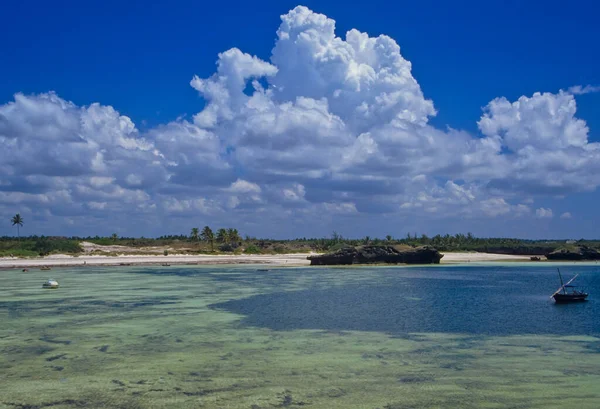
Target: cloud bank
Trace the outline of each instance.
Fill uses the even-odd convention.
[[[385,35],[373,37],[354,29],[339,38],[335,33],[335,21],[300,5],[283,16],[269,62],[235,48],[219,53],[215,73],[207,78],[194,77],[189,84],[205,99],[205,107],[189,121],[180,119],[140,133],[132,121],[112,107],[96,104],[77,106],[52,92],[35,95],[15,94],[14,100],[0,106],[0,215],[6,219],[18,210],[34,219],[41,229],[57,228],[66,233],[92,234],[94,229],[122,231],[130,234],[186,231],[191,224],[238,225],[255,235],[287,235],[276,226],[311,224],[330,227],[359,221],[414,218],[474,220],[484,218],[511,219],[525,217],[552,218],[552,208],[530,209],[532,199],[595,190],[600,184],[600,144],[588,140],[589,131],[585,121],[576,117],[576,95],[597,91],[595,86],[577,86],[554,93],[537,93],[512,101],[498,97],[486,105],[478,122],[479,135],[453,129],[437,129],[428,122],[437,113],[433,102],[425,97],[396,41]],[[384,220],[376,233],[386,234]],[[323,234],[318,228],[307,233]]]

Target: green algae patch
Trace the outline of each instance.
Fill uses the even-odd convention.
[[[280,331],[242,324],[243,315],[210,307],[215,304],[261,294],[341,287],[348,285],[386,284],[387,272],[366,276],[356,269],[342,276],[339,269],[284,269],[257,276],[253,267],[193,267],[177,269],[176,274],[157,268],[107,268],[57,269],[51,272],[62,288],[51,292],[41,289],[46,272],[3,271],[0,277],[0,408],[45,408],[62,409],[88,407],[117,408],[329,408],[503,408],[507,407],[550,408],[567,405],[582,408],[596,408],[600,397],[600,341],[597,337],[538,335],[488,336],[454,333],[409,333],[401,335],[380,332],[310,329]]]

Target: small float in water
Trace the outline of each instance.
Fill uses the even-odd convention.
[[[551,296],[555,301],[557,303],[566,303],[587,301],[588,293],[578,290],[576,286],[570,284],[577,278],[578,274],[576,275],[565,284],[563,284],[563,280],[559,269],[558,269],[559,278],[561,283],[561,287]]]
[[[49,289],[55,289],[59,288],[59,285],[57,281],[53,279],[48,279],[42,286],[42,288]]]
[[[22,272],[26,272],[30,271],[26,268],[22,269]]]
[[[168,267],[171,265],[167,263],[163,263],[162,266],[164,267]]]
[[[42,266],[40,269],[40,270],[45,271],[51,270],[51,267],[47,266]]]

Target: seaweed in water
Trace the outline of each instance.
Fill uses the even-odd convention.
[[[399,378],[398,381],[401,383],[420,383],[433,381],[433,377],[427,376],[414,375],[410,375],[408,376],[404,376]]]
[[[301,401],[294,401],[292,394],[290,390],[285,390],[279,395],[280,403],[275,407],[289,407],[293,405],[296,406],[303,406],[308,404],[307,402]]]
[[[41,341],[43,341],[49,343],[66,345],[70,345],[72,341],[68,340],[58,340],[53,338],[53,337],[48,336],[44,336],[38,339]]]
[[[88,404],[88,402],[80,400],[68,399],[64,400],[44,403],[38,404],[40,405],[15,403],[5,402],[6,405],[12,406],[18,409],[41,409],[49,407],[57,406],[62,405],[69,405],[77,407],[86,407]]]
[[[53,356],[46,358],[46,361],[50,362],[63,358],[68,355],[66,353],[62,353],[64,354],[61,354]]]

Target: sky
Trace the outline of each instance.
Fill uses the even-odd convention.
[[[189,233],[191,227],[236,227],[243,235],[280,238],[330,236],[334,230],[346,237],[453,234],[471,232],[478,236],[533,238],[597,238],[600,167],[600,29],[596,21],[600,6],[591,1],[454,1],[386,2],[375,0],[358,5],[338,1],[170,2],[24,1],[4,5],[0,57],[0,216],[0,236],[17,233],[9,220],[18,211],[26,221],[21,234],[154,236]]]

